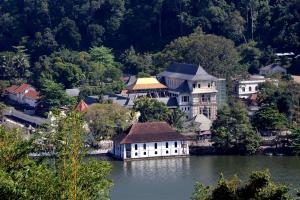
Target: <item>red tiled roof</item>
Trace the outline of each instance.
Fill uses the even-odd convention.
[[[10,92],[8,93],[12,93],[19,87],[17,85],[11,85],[11,86],[5,89],[5,91]]]
[[[39,99],[40,98],[39,94],[40,93],[34,90],[29,90],[28,92],[24,94],[24,96],[29,97],[33,99]]]
[[[147,142],[153,142],[174,141],[182,141],[187,139],[182,135],[173,129],[168,123],[164,122],[147,122],[145,123],[137,123],[133,124],[129,130],[129,134],[123,134],[115,136],[113,139],[115,142],[119,142],[121,144],[142,143]]]
[[[13,93],[22,93],[27,89],[31,87],[29,84],[23,83],[22,85],[15,89]]]
[[[83,112],[88,109],[88,105],[84,102],[86,101],[81,100],[77,105],[75,109],[76,110],[80,112]]]

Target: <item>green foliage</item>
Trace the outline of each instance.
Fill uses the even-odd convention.
[[[1,125],[0,130],[0,190],[1,198],[6,199],[63,199],[100,199],[105,200],[109,199],[109,192],[112,185],[111,181],[107,178],[111,170],[111,165],[105,161],[98,161],[91,159],[83,159],[85,150],[84,145],[85,133],[79,113],[68,113],[68,117],[60,120],[57,129],[46,135],[38,136],[29,140],[24,139],[19,132],[5,130]],[[55,156],[50,160],[35,160],[29,158],[29,153],[42,147],[47,150],[54,150]]]
[[[9,80],[13,79],[20,80],[24,80],[26,81],[30,76],[31,75],[29,70],[30,66],[29,59],[29,55],[25,52],[27,51],[24,46],[14,46],[14,52],[1,52],[0,55],[0,79],[3,80]]]
[[[290,145],[294,153],[294,154],[299,155],[300,155],[300,128],[295,128],[291,130],[292,132],[291,138],[292,142],[291,140],[291,145]]]
[[[223,109],[218,111],[217,119],[213,122],[212,129],[212,140],[216,149],[220,152],[224,153],[245,154],[251,154],[255,153],[259,146],[260,139],[256,132],[254,131],[249,119],[247,112],[244,105],[240,102],[231,101],[229,106],[224,106]]]
[[[272,83],[265,83],[261,85],[260,90],[259,97],[261,106],[262,105],[267,104],[276,106],[280,113],[283,113],[288,118],[289,122],[292,122],[298,125],[300,124],[299,115],[300,117],[299,109],[300,103],[299,105],[300,91],[300,86],[299,84],[285,78],[285,79],[280,80],[279,86],[278,87],[276,86]]]
[[[254,74],[259,72],[260,64],[261,64],[260,60],[262,55],[261,49],[257,48],[257,44],[253,41],[252,41],[245,44],[240,45],[238,49],[242,58],[241,63],[246,65],[250,73]]]
[[[129,126],[132,119],[131,111],[117,104],[106,103],[104,104],[96,104],[91,106],[88,110],[84,117],[85,119],[88,123],[91,133],[94,139],[99,140],[105,138],[110,138],[114,135],[120,133],[121,133]]]
[[[158,56],[159,61],[158,65],[164,66],[168,65],[173,62],[177,62],[190,63],[200,64],[206,70],[210,73],[218,77],[226,77],[224,78],[235,77],[241,75],[245,73],[245,69],[239,64],[240,58],[234,43],[230,40],[223,37],[218,36],[209,34],[205,34],[200,30],[197,29],[194,33],[190,35],[185,37],[181,37],[175,40],[165,47],[165,48]]]
[[[243,182],[239,180],[237,176],[227,180],[221,175],[217,185],[214,187],[206,187],[199,183],[196,184],[194,192],[191,200],[245,200],[272,200],[274,199],[289,200],[297,199],[289,194],[290,190],[288,186],[282,184],[278,184],[271,181],[271,176],[268,170],[263,170],[261,171],[254,171],[250,176],[248,182]]]
[[[260,130],[271,131],[279,131],[286,130],[288,126],[288,121],[285,115],[279,112],[277,108],[275,106],[269,105],[264,105],[266,106],[262,106],[257,112],[256,111],[253,120],[253,125]]]
[[[40,105],[41,103],[40,107],[47,110],[45,111],[48,111],[55,108],[60,108],[61,106],[68,105],[73,105],[76,103],[76,99],[73,98],[68,96],[67,95],[62,84],[56,83],[54,81],[50,80],[44,79],[42,83],[41,90],[40,90],[42,97]]]
[[[165,121],[168,119],[170,112],[170,111],[166,105],[166,104],[163,103],[158,101],[155,99],[145,97],[143,98],[137,99],[134,103],[134,109],[136,112],[140,112],[139,122],[156,121]]]

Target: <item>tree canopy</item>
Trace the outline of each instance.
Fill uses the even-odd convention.
[[[213,123],[212,128],[212,140],[216,149],[220,152],[224,153],[245,154],[251,154],[255,153],[259,146],[260,142],[260,138],[253,128],[244,105],[240,101],[234,102],[236,101],[231,101],[229,105],[224,106],[223,109],[218,111],[217,118]]]
[[[127,128],[128,128],[132,120],[132,115],[131,111],[117,104],[111,103],[105,103],[103,104],[95,104],[88,108],[88,110],[84,116],[84,117],[88,124],[92,135],[95,140],[97,140],[105,138],[110,138],[116,134],[122,133]]]
[[[80,113],[70,112],[67,117],[59,120],[57,129],[49,133],[36,136],[28,140],[15,130],[8,130],[0,126],[0,192],[2,199],[74,199],[101,199],[105,200],[109,199],[109,193],[112,183],[108,178],[111,170],[111,165],[106,161],[97,161],[91,158],[83,160],[85,149],[84,145],[85,135],[81,118]],[[50,163],[48,159],[31,159],[28,153],[41,152],[41,150],[54,153]]]
[[[236,176],[228,180],[221,174],[218,182],[216,186],[214,187],[207,186],[207,187],[200,183],[196,183],[194,193],[190,200],[221,200],[219,199],[228,200],[253,200],[251,199],[261,200],[265,199],[266,200],[276,199],[289,200],[297,199],[297,197],[290,194],[291,190],[287,185],[275,183],[271,180],[271,176],[269,170],[264,170],[260,171],[254,171],[250,176],[248,181],[242,181]]]

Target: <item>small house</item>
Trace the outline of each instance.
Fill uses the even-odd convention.
[[[13,101],[14,103],[26,105],[34,108],[37,106],[37,103],[40,98],[39,92],[37,92],[35,88],[28,84],[24,83],[19,86],[15,85],[13,85],[5,89],[5,93],[7,94],[9,100]]]
[[[266,66],[259,69],[259,71],[260,75],[269,76],[277,73],[282,74],[286,74],[287,72],[286,68],[283,67],[277,64],[272,64],[267,66]]]
[[[189,149],[186,138],[182,135],[173,129],[168,123],[164,122],[148,122],[144,123],[135,123],[129,128],[127,132],[122,134],[116,135],[113,139],[113,147],[112,154],[116,157],[124,160],[131,159],[148,158],[161,157],[184,156],[189,155]]]

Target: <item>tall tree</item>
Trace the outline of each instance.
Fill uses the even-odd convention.
[[[247,111],[244,105],[240,101],[234,102],[236,101],[231,101],[228,106],[224,106],[223,109],[218,111],[217,119],[213,122],[212,129],[212,140],[214,143],[214,145],[219,152],[227,153],[244,154],[251,154],[255,153],[259,146],[260,138],[254,130],[250,122]]]

